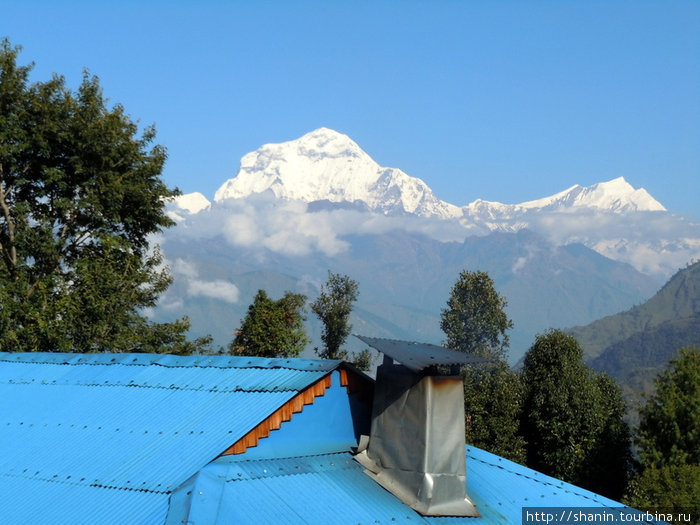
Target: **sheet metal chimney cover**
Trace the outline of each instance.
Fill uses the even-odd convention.
[[[472,356],[464,353],[431,344],[354,335],[366,344],[388,356],[415,372],[419,372],[433,366],[443,366],[477,364],[493,362],[490,359]]]

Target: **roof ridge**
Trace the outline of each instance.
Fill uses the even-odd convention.
[[[78,365],[101,366],[121,365],[126,366],[160,366],[170,368],[217,368],[221,369],[246,368],[272,369],[277,368],[305,371],[332,371],[339,367],[343,361],[308,358],[268,358],[252,356],[196,355],[183,356],[168,354],[136,353],[101,353],[87,354],[56,352],[0,352],[0,362],[50,364],[74,366]]]

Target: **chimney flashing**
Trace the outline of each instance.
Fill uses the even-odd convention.
[[[426,516],[478,516],[476,508],[466,495],[466,455],[464,437],[464,403],[462,378],[457,375],[427,375],[430,370],[437,372],[437,365],[415,370],[402,364],[395,364],[392,357],[385,354],[384,363],[377,369],[370,438],[361,440],[361,446],[355,458],[366,468],[366,473],[416,511]]]

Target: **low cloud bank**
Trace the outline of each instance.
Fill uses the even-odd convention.
[[[229,199],[188,217],[166,233],[166,238],[172,236],[200,239],[220,238],[230,246],[266,250],[288,256],[307,256],[317,253],[333,258],[350,249],[350,236],[381,234],[400,231],[424,235],[442,242],[462,242],[466,237],[487,235],[493,231],[516,231],[527,227],[557,245],[581,243],[610,258],[630,264],[642,272],[667,277],[694,258],[700,258],[700,224],[667,212],[635,212],[623,214],[591,209],[549,212],[545,211],[527,212],[514,217],[491,217],[487,223],[472,215],[453,220],[419,217],[412,215],[384,215],[359,209],[315,206],[313,212],[305,202],[278,199],[267,193],[241,199]],[[221,291],[209,283],[191,277],[191,293],[222,297],[236,287],[227,282],[228,292]],[[527,257],[514,263],[513,272],[518,272],[527,262]]]

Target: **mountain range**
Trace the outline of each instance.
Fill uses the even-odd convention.
[[[514,321],[511,359],[516,360],[532,342],[535,334],[548,328],[581,325],[625,309],[650,297],[668,276],[700,253],[700,225],[669,212],[644,189],[634,189],[623,177],[588,187],[574,186],[552,196],[519,204],[505,204],[480,200],[461,206],[439,200],[424,182],[396,168],[381,167],[347,136],[324,127],[290,142],[265,145],[243,157],[238,175],[222,184],[211,202],[200,192],[181,196],[169,204],[169,214],[178,224],[157,238],[176,281],[151,314],[156,320],[189,314],[195,335],[211,333],[219,344],[226,345],[259,287],[274,295],[290,289],[314,298],[330,270],[348,275],[360,283],[360,296],[353,317],[356,333],[440,343],[439,316],[460,270],[487,270],[508,302],[508,313]],[[319,325],[309,318],[309,331],[317,341]]]

